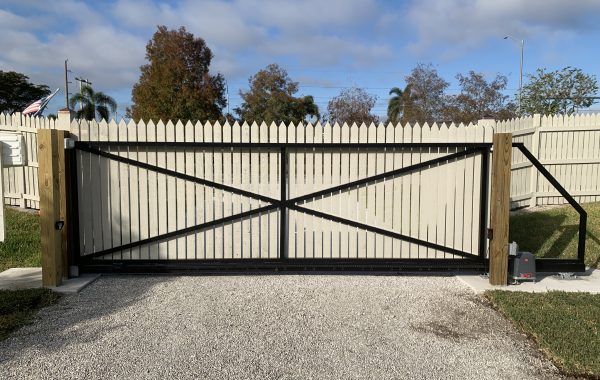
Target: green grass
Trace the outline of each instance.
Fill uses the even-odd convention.
[[[520,212],[510,216],[510,241],[516,241],[519,245],[520,250],[533,252],[538,257],[565,258],[577,258],[578,228],[579,216],[571,205],[534,212]],[[585,263],[592,267],[600,268],[600,202],[581,204],[588,213],[586,242]]]
[[[6,227],[5,242],[0,243],[0,272],[13,267],[37,267],[41,266],[41,247],[40,236],[39,215],[27,212],[18,211],[11,208],[5,207],[5,215]]]
[[[600,379],[600,294],[554,292],[544,293],[533,293],[498,291],[488,291],[485,296],[506,316],[513,320],[517,327],[534,339],[542,350],[566,375],[582,376]]]
[[[30,322],[36,311],[41,308],[52,304],[58,301],[60,294],[51,291],[47,289],[40,288],[36,289],[8,290],[0,290],[0,340],[5,339],[9,333]]]

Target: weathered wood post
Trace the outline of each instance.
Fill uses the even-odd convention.
[[[491,285],[507,285],[508,271],[509,216],[510,198],[511,159],[512,147],[512,134],[508,133],[495,133],[493,139],[493,144],[491,190],[491,201],[490,205],[491,211],[490,225],[492,232],[490,246],[489,269],[489,281]]]
[[[40,205],[40,222],[42,257],[42,286],[57,286],[61,284],[63,272],[61,241],[61,232],[58,228],[57,223],[60,219],[60,189],[59,166],[59,150],[63,143],[59,142],[58,131],[54,129],[39,129],[38,137],[39,183]]]

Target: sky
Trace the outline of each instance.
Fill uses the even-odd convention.
[[[271,63],[276,63],[286,69],[292,80],[299,82],[299,95],[313,95],[322,113],[326,110],[328,101],[344,88],[360,87],[378,98],[373,112],[385,116],[390,87],[405,87],[404,79],[419,62],[432,64],[450,84],[448,93],[459,93],[456,75],[472,70],[484,73],[490,81],[497,73],[508,77],[507,95],[514,97],[519,87],[520,40],[524,40],[524,73],[529,74],[542,67],[553,70],[573,65],[600,79],[600,0],[303,0],[195,0],[166,1],[154,0],[104,0],[88,1],[60,0],[1,0],[0,5],[0,70],[23,72],[34,83],[62,89],[49,105],[46,113],[54,113],[64,106],[64,60],[69,59],[70,92],[79,90],[75,77],[88,79],[94,88],[114,97],[118,104],[117,117],[123,116],[125,108],[131,105],[131,89],[140,77],[139,67],[145,63],[145,47],[159,24],[174,30],[184,25],[188,31],[204,39],[214,55],[210,70],[224,75],[227,82],[229,105],[231,111],[241,103],[239,92],[248,90],[248,78]],[[600,110],[600,103],[590,108]],[[508,34],[514,39],[504,39]]]

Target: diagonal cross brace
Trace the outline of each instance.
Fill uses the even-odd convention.
[[[433,165],[438,165],[442,163],[478,152],[482,148],[468,148],[466,150],[415,164],[368,177],[332,187],[322,190],[290,199],[287,204],[295,204],[310,199],[327,195],[334,195],[332,193],[350,190],[355,187],[371,183],[375,183],[386,179],[386,178],[404,175],[414,172]]]
[[[86,145],[78,145],[77,148],[84,151],[119,162],[140,168],[153,171],[180,179],[196,183],[215,188],[233,193],[255,199],[271,203],[279,202],[279,200],[252,192],[208,180],[185,174],[172,170],[134,160],[114,154]]]

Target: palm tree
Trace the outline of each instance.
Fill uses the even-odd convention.
[[[412,99],[411,89],[411,85],[409,84],[402,90],[396,86],[389,91],[389,95],[394,95],[389,100],[388,104],[387,113],[388,121],[395,124],[399,121],[399,116],[403,115],[409,106]]]
[[[90,120],[95,120],[97,115],[101,119],[109,120],[110,112],[115,112],[117,107],[116,101],[111,97],[101,92],[96,92],[89,86],[83,86],[80,93],[74,95],[70,100],[70,104],[71,108],[75,109],[77,104],[81,104],[81,109],[76,111],[76,118]]]

